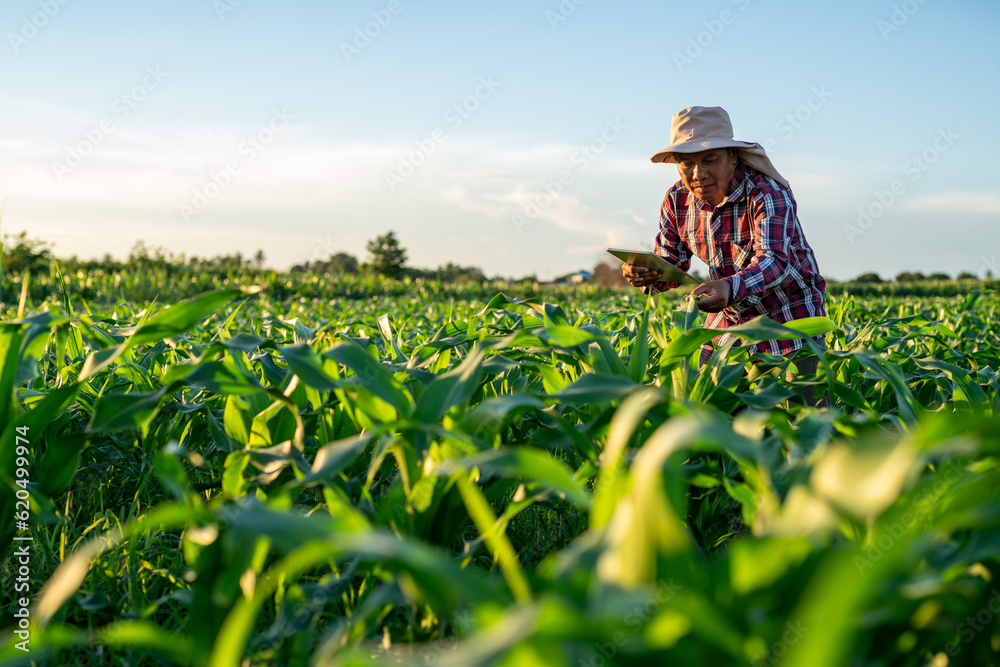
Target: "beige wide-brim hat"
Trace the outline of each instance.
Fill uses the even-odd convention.
[[[654,163],[676,162],[673,153],[694,153],[719,148],[736,148],[740,159],[750,167],[772,178],[782,186],[788,188],[790,183],[780,175],[768,157],[764,149],[760,144],[735,140],[731,121],[727,112],[722,107],[707,107],[693,106],[673,114],[671,126],[671,144],[654,154],[651,159]]]

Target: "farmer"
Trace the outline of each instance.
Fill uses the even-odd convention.
[[[652,162],[676,162],[681,180],[668,190],[661,209],[660,228],[655,241],[655,253],[686,271],[694,254],[709,266],[710,280],[696,287],[692,295],[704,295],[698,303],[699,309],[708,313],[707,328],[725,328],[764,315],[780,323],[804,317],[825,315],[824,298],[825,283],[797,218],[795,201],[787,181],[778,173],[759,144],[734,140],[729,114],[720,107],[693,107],[678,111],[672,118],[671,144],[654,155]],[[678,287],[679,283],[661,281],[661,272],[627,263],[622,266],[625,280],[648,295]],[[763,341],[755,350],[788,357],[803,346],[802,339]],[[797,365],[801,373],[815,373],[816,357]],[[711,346],[702,349],[702,364],[711,356]],[[715,339],[720,346],[726,343],[731,336],[725,334]]]

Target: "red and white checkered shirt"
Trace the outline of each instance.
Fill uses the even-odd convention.
[[[792,192],[769,177],[741,163],[737,167],[725,198],[716,208],[697,198],[679,180],[667,193],[661,209],[660,229],[655,242],[655,252],[685,271],[689,269],[693,254],[709,265],[710,280],[727,279],[732,287],[732,303],[721,312],[708,314],[706,328],[723,328],[748,321],[762,315],[781,323],[801,318],[825,315],[825,282],[820,274],[814,254],[801,229]],[[756,346],[757,350],[785,357],[803,346],[803,340],[767,340]],[[645,294],[656,293],[677,287],[680,283],[658,282],[641,289]],[[714,339],[719,346],[728,342],[729,335]],[[703,351],[703,360],[707,358],[709,348]]]

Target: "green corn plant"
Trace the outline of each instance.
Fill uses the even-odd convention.
[[[998,634],[992,627],[973,632],[962,622],[987,606],[999,552],[995,546],[998,371],[995,295],[830,297],[830,316],[780,324],[762,318],[730,329],[733,341],[717,347],[694,302],[593,289],[516,292],[348,277],[271,276],[254,286],[252,274],[196,277],[182,287],[165,275],[64,273],[54,271],[25,290],[32,315],[0,323],[1,503],[13,513],[17,427],[32,433],[29,492],[38,571],[32,575],[32,657],[60,664],[93,664],[110,656],[130,664],[398,664],[402,661],[460,665],[695,664],[987,664]],[[816,376],[796,374],[793,361],[748,352],[755,342],[774,338],[797,338],[821,361]],[[831,408],[809,408],[795,393],[806,386],[827,392]],[[0,652],[0,665],[23,661],[11,634]],[[707,366],[698,365],[702,345],[715,346]],[[9,547],[15,529],[6,522],[2,542]]]

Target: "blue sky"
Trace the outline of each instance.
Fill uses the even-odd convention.
[[[651,245],[664,192],[678,179],[675,166],[649,163],[649,156],[669,143],[670,115],[687,105],[724,106],[733,118],[737,139],[763,143],[796,195],[801,223],[826,276],[844,279],[872,269],[887,277],[903,270],[1000,272],[1000,198],[996,110],[1000,105],[999,5],[992,0],[852,1],[836,3],[748,0],[683,3],[592,0],[477,2],[406,0],[339,2],[256,0],[172,0],[168,3],[67,0],[6,0],[1,9],[0,193],[10,198],[2,222],[5,234],[21,231],[55,242],[57,255],[124,256],[137,239],[187,255],[263,251],[277,269],[342,250],[364,257],[365,240],[395,229],[415,266],[432,267],[449,261],[480,266],[489,274],[553,276],[594,265],[605,247]]]

